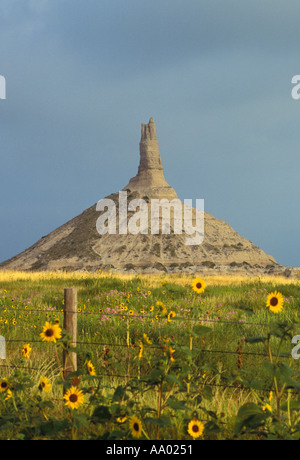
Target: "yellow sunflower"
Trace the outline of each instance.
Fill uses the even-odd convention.
[[[166,305],[162,304],[160,308],[160,315],[163,316],[167,314],[167,310]]]
[[[197,278],[193,280],[192,284],[192,288],[195,292],[199,294],[204,292],[206,288],[206,284],[204,280],[200,278]]]
[[[23,358],[28,359],[29,359],[32,349],[31,350],[30,344],[25,344],[22,349],[22,354]]]
[[[282,310],[284,301],[283,299],[283,295],[279,292],[276,291],[268,295],[266,305],[267,308],[274,313],[278,313]]]
[[[38,388],[42,391],[46,392],[47,393],[51,391],[52,387],[48,379],[49,378],[43,377],[40,378],[39,386]]]
[[[272,407],[268,404],[267,404],[263,406],[262,409],[263,411],[267,411],[272,412]]]
[[[177,314],[173,311],[170,311],[167,318],[168,322],[171,322],[172,320],[176,315]]]
[[[96,371],[94,366],[91,361],[88,361],[87,363],[87,367],[89,375],[94,376],[96,376]]]
[[[61,338],[61,333],[62,331],[60,327],[56,324],[53,325],[52,323],[46,322],[44,326],[43,327],[43,331],[40,335],[43,341],[48,342],[52,342],[56,343],[56,340]]]
[[[170,356],[170,360],[171,362],[175,362],[174,356],[173,356],[176,351],[177,350],[173,349],[170,345],[169,350]]]
[[[3,393],[8,390],[9,386],[7,379],[2,379],[4,380],[0,381],[0,393]]]
[[[132,436],[136,438],[140,438],[142,435],[142,423],[136,416],[132,416],[130,419],[129,424]]]
[[[189,423],[188,428],[188,434],[194,438],[198,438],[199,437],[203,434],[204,428],[204,427],[203,423],[202,423],[196,419],[192,419]]]
[[[5,400],[7,400],[11,399],[13,395],[12,396],[12,391],[9,389],[7,389],[6,394],[6,396]]]
[[[152,342],[146,333],[144,333],[143,336],[144,339],[147,344],[151,345],[152,343]]]
[[[143,353],[143,347],[144,349],[143,344],[143,343],[141,340],[139,343],[139,353],[138,358],[139,360],[142,359]]]
[[[65,394],[62,398],[66,401],[65,404],[66,406],[71,409],[76,409],[81,406],[84,402],[84,396],[81,390],[74,386],[72,386]]]

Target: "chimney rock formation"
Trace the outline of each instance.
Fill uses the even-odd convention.
[[[148,228],[148,233],[126,234],[113,234],[107,233],[100,236],[95,226],[100,215],[94,204],[79,215],[39,240],[37,243],[11,259],[0,264],[0,269],[25,270],[112,270],[120,272],[130,271],[135,273],[176,272],[197,273],[207,271],[219,272],[244,271],[257,273],[257,271],[272,272],[280,267],[272,257],[233,230],[226,222],[219,220],[205,212],[204,233],[204,243],[194,246],[187,245],[185,229],[179,234],[174,231],[174,225],[171,221],[171,230],[169,234],[152,234]],[[177,197],[175,190],[169,186],[164,177],[154,121],[151,117],[148,124],[142,124],[140,146],[140,162],[137,175],[131,179],[123,190],[129,190],[128,201],[135,198],[142,198],[149,203],[152,198],[166,198],[170,201]],[[107,196],[115,203],[117,211],[119,211],[119,192]]]
[[[123,190],[136,191],[150,198],[166,198],[170,200],[177,197],[175,190],[167,183],[164,177],[162,163],[158,143],[156,136],[156,128],[153,118],[151,117],[148,124],[142,124],[141,127],[140,154],[140,162],[137,175],[130,180],[128,184]]]

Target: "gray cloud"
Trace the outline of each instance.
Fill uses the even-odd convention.
[[[104,196],[124,186],[137,171],[140,125],[153,116],[156,122],[166,178],[182,198],[205,198],[207,210],[231,224],[235,229],[273,255],[280,263],[299,265],[298,220],[299,170],[299,118],[300,104],[291,99],[291,77],[300,73],[298,44],[300,37],[298,22],[300,6],[296,1],[287,2],[272,0],[244,2],[236,0],[204,1],[154,0],[150,2],[113,0],[78,2],[52,0],[19,2],[12,0],[2,0],[0,7],[0,31],[1,73],[7,78],[7,101],[0,101],[0,122],[2,179],[1,184],[1,206],[2,210],[0,260],[12,256]]]

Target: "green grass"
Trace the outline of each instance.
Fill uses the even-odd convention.
[[[130,394],[127,406],[128,411],[138,411],[152,437],[157,435],[148,414],[144,416],[145,407],[155,409],[161,424],[160,433],[165,439],[189,438],[183,427],[192,416],[194,410],[207,421],[206,438],[223,438],[232,435],[233,425],[239,407],[248,401],[257,402],[261,398],[265,400],[269,388],[273,388],[275,378],[266,364],[270,361],[266,342],[248,343],[246,338],[267,337],[270,330],[277,327],[275,323],[287,323],[294,326],[289,332],[291,336],[299,334],[298,317],[300,306],[300,288],[299,281],[284,283],[275,279],[235,281],[217,284],[213,279],[203,294],[199,295],[192,292],[190,279],[182,277],[155,280],[150,277],[96,277],[91,274],[83,277],[73,276],[24,279],[0,280],[0,333],[7,341],[7,354],[6,367],[0,368],[0,378],[12,378],[16,369],[20,367],[23,374],[27,369],[33,379],[46,374],[56,386],[54,392],[55,398],[59,398],[61,351],[51,344],[42,343],[39,336],[45,321],[63,320],[63,299],[65,286],[78,288],[78,368],[84,376],[86,359],[91,359],[101,382],[101,398],[97,392],[99,400],[113,408],[113,394],[120,385],[126,387]],[[159,387],[153,375],[163,367],[166,378],[161,389],[167,401],[174,399],[174,407],[180,406],[179,401],[189,404],[190,411],[178,409],[174,414],[176,421],[174,426],[164,425],[163,414],[170,417],[172,413],[171,405],[164,407],[161,415],[157,406],[157,394]],[[290,366],[296,373],[300,370],[297,362],[290,357],[292,346],[289,340],[283,341],[275,334],[268,340],[274,356],[280,344],[280,351],[288,356],[280,358],[279,363]],[[275,290],[280,291],[285,299],[283,311],[277,315],[270,313],[266,306],[266,296]],[[22,360],[21,352],[23,343],[31,343],[32,353],[29,361]],[[241,390],[233,388],[241,382],[247,382],[251,390]],[[47,418],[56,416],[61,420],[61,414],[49,409]],[[174,362],[170,361],[170,347],[175,349]],[[168,314],[172,310],[177,315],[168,322]],[[143,353],[139,360],[139,345],[143,341]],[[87,393],[90,383],[88,379],[83,386]],[[213,428],[214,423],[222,427],[221,432]],[[137,391],[132,386],[132,379],[136,379]],[[148,336],[152,343],[148,345],[143,334]],[[105,430],[102,426],[97,435],[102,436]],[[60,438],[61,434],[55,431],[52,437]],[[205,412],[215,412],[215,418]]]

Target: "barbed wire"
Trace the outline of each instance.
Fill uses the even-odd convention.
[[[49,313],[66,314],[64,313],[72,314],[111,317],[117,317],[134,319],[138,318],[147,319],[156,319],[157,321],[156,315],[150,315],[134,313],[133,314],[123,313],[99,312],[64,310],[55,310],[51,309],[47,310],[31,309],[21,309],[9,308],[5,307],[4,312],[10,312],[41,313],[47,314]],[[197,323],[214,323],[229,324],[233,324],[241,326],[259,326],[268,327],[272,326],[272,323],[261,323],[249,321],[239,320],[226,320],[218,318],[189,318],[180,316],[172,317],[172,321],[183,321]],[[166,317],[159,315],[159,319],[167,319],[167,315]]]
[[[199,353],[206,353],[227,354],[247,356],[253,356],[268,357],[270,356],[266,353],[250,352],[246,351],[234,350],[228,350],[208,349],[196,347],[193,347],[193,351],[199,351]],[[107,347],[119,347],[128,349],[130,348],[139,349],[139,345],[132,344],[121,344],[106,342],[97,342],[81,341],[77,341],[75,346],[82,345],[96,346]],[[25,340],[17,339],[8,339],[5,343],[22,343],[27,342],[44,344],[43,340],[33,339],[23,339]],[[167,344],[158,344],[153,346],[147,345],[147,349],[163,350],[167,348]],[[292,356],[287,353],[282,353],[278,356],[281,358],[289,358]],[[180,349],[184,347],[184,345],[178,344],[171,345],[177,349]]]
[[[122,312],[118,313],[107,312],[101,311],[97,312],[85,311],[77,311],[61,309],[59,310],[49,309],[43,310],[39,309],[11,308],[4,308],[4,312],[15,312],[47,314],[51,313],[56,314],[67,314],[65,313],[80,315],[95,315],[103,317],[113,317],[122,318],[133,320],[141,318],[150,319],[158,319],[157,315],[139,314],[136,313],[132,314]],[[237,325],[241,327],[246,326],[256,326],[269,327],[273,324],[265,323],[251,322],[239,320],[228,320],[217,318],[194,318],[178,316],[172,318],[172,322],[177,321],[184,321],[188,323],[207,323]],[[210,349],[205,348],[193,347],[193,352],[219,354],[242,356],[270,357],[267,353],[238,350]],[[118,343],[91,341],[77,341],[76,346],[84,346],[119,347],[128,349],[130,348],[139,349],[139,345],[131,343]],[[41,339],[7,339],[6,343],[22,343],[26,342],[44,344]],[[0,368],[7,368],[39,371],[39,368],[31,367],[25,367],[13,365],[5,365],[1,364]],[[235,389],[248,389],[242,386],[219,384],[206,384],[210,386]],[[146,347],[150,349],[164,350],[168,348],[168,344],[153,344],[152,346],[148,345]],[[118,374],[99,374],[99,376],[121,378],[126,379],[134,377]],[[291,358],[290,354],[281,353],[279,358]],[[185,346],[183,345],[172,344],[172,346],[179,350]],[[165,319],[166,317],[159,316],[159,319]]]
[[[135,376],[120,374],[97,373],[97,375],[93,377],[96,379],[100,377],[110,377],[127,379],[138,380],[142,380],[144,379],[136,376]],[[208,386],[226,388],[232,388],[237,389],[250,390],[249,388],[241,386],[238,386],[230,384],[220,384],[204,382],[202,383],[203,387]],[[41,369],[36,367],[28,366],[20,366],[12,364],[8,365],[2,365],[1,363],[0,368],[11,368],[15,369],[28,370],[38,371]],[[263,389],[261,390],[267,391],[271,391],[271,389]]]
[[[246,391],[251,392],[251,387],[240,385],[226,384],[218,383],[202,382],[201,384],[203,388],[208,387],[227,389],[234,390]],[[101,377],[112,378],[119,378],[129,380],[129,379],[143,381],[145,376],[141,378],[136,376],[127,375],[121,374],[109,374],[97,373],[94,379]],[[9,368],[21,370],[32,371],[40,371],[40,368],[30,366],[24,367],[26,366],[8,365],[0,365],[0,368]],[[272,386],[267,388],[261,388],[256,390],[256,391],[268,393],[274,390]],[[297,391],[293,391],[292,394],[297,396],[298,392]],[[109,386],[110,389],[114,387]],[[201,391],[201,388],[198,389]]]

